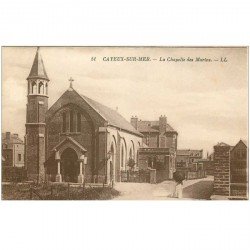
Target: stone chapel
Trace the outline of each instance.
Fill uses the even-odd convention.
[[[46,72],[39,47],[36,53],[27,81],[27,103],[26,124],[25,147],[25,165],[27,169],[29,179],[41,182],[47,180],[59,182],[74,182],[83,183],[83,181],[109,183],[112,181],[120,181],[120,172],[127,169],[127,163],[129,159],[133,159],[137,164],[138,150],[142,144],[142,139],[143,135],[137,130],[124,118],[116,111],[101,104],[77,92],[73,87],[72,83],[73,79],[70,79],[70,86],[55,103],[48,107],[49,92],[50,80]]]

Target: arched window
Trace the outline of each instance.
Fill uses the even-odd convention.
[[[63,133],[66,132],[66,113],[64,113],[62,114],[62,118],[63,122],[62,120],[63,127],[62,125],[62,131]]]
[[[36,82],[32,82],[32,94],[36,94],[37,92],[37,86]]]
[[[129,158],[130,158],[135,160],[135,150],[134,143],[131,139],[130,144]]]
[[[124,148],[122,144],[121,157],[121,167],[124,168]]]
[[[73,111],[70,111],[70,132],[73,132]]]
[[[129,158],[132,159],[133,159],[132,150],[132,148],[130,148],[129,154]]]
[[[40,94],[44,94],[44,85],[41,81],[39,84],[39,88],[38,91],[39,89],[38,93]]]
[[[77,132],[81,132],[81,114],[79,113],[77,113]]]

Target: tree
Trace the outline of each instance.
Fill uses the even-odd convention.
[[[131,158],[129,158],[127,165],[129,166],[131,170],[133,170],[135,165],[135,160]]]

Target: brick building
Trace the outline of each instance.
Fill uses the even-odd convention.
[[[241,140],[234,146],[231,146],[225,143],[219,143],[214,146],[213,163],[214,161],[214,196],[222,196],[226,198],[235,198],[233,197],[248,198],[248,176],[247,153],[247,143]]]
[[[203,156],[203,150],[199,150],[183,149],[178,149],[177,152],[176,163],[177,161],[177,168],[180,169],[187,168],[190,166],[192,166],[197,163],[202,162]]]
[[[233,196],[246,196],[248,183],[248,178],[247,157],[247,143],[248,142],[241,140],[231,149],[230,154],[230,195]]]
[[[178,135],[177,131],[172,128],[167,122],[167,117],[165,116],[160,116],[158,121],[145,121],[139,120],[136,116],[131,118],[131,123],[134,127],[136,129],[142,134],[144,135],[143,139],[143,143],[149,147],[152,148],[173,148],[176,152],[177,148],[177,139]]]
[[[202,178],[206,177],[206,171],[210,166],[210,161],[207,159],[203,158],[203,150],[182,149],[178,150],[177,151],[177,157],[176,162],[177,160],[176,166],[176,170],[185,174],[185,178],[188,179],[193,179]]]
[[[144,136],[142,140],[144,147],[139,149],[138,154],[138,164],[140,169],[145,169],[149,168],[156,169],[157,181],[162,181],[168,179],[172,179],[175,171],[176,160],[177,140],[178,134],[167,122],[167,116],[160,116],[158,121],[144,121],[140,120],[136,117],[131,117],[131,124]]]
[[[143,135],[139,132],[116,111],[105,106],[79,93],[73,88],[72,83],[73,79],[70,79],[70,86],[56,102],[48,109],[48,101],[49,95],[48,88],[50,84],[44,65],[39,48],[38,47],[30,73],[27,79],[28,85],[26,127],[26,162],[28,178],[43,181],[47,178],[52,181],[62,182],[63,181],[78,182],[82,183],[84,179],[88,182],[94,181],[107,183],[120,180],[120,171],[128,169],[128,160],[133,159],[137,164],[137,154],[138,150],[142,144],[142,139]]]
[[[4,167],[24,167],[24,141],[19,138],[18,134],[12,134],[9,132],[5,132],[7,133],[2,133],[2,163]]]

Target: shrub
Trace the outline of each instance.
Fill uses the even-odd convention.
[[[24,167],[20,168],[16,167],[2,167],[2,181],[19,182],[26,181],[27,179],[27,171]]]
[[[127,164],[130,168],[130,169],[134,170],[133,169],[135,165],[135,160],[131,158],[130,157]]]

